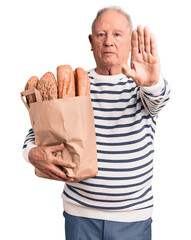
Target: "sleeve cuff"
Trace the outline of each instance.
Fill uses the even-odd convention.
[[[27,145],[27,147],[22,150],[24,159],[28,162],[30,163],[28,156],[29,152],[32,148],[36,147],[38,146],[33,143],[34,142],[29,142]]]
[[[159,81],[154,85],[149,87],[145,86],[143,86],[141,87],[143,91],[149,93],[153,94],[157,94],[161,92],[165,85],[164,80],[164,79],[161,73],[160,74]]]

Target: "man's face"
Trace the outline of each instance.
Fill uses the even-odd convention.
[[[89,38],[92,48],[97,66],[109,68],[114,66],[120,66],[124,63],[127,63],[129,57],[130,47],[130,41],[129,26],[128,21],[124,15],[120,13],[113,10],[108,10],[108,11],[100,15],[95,22],[94,27],[94,31],[93,35],[90,35]]]

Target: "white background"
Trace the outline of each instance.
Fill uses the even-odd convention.
[[[56,75],[56,66],[69,63],[73,68],[81,67],[87,70],[93,68],[95,64],[88,40],[88,35],[91,30],[90,26],[98,10],[103,7],[111,5],[119,5],[131,15],[134,27],[140,24],[149,26],[156,38],[161,61],[162,71],[171,86],[172,92],[171,100],[159,115],[157,131],[155,141],[154,168],[154,175],[153,186],[155,203],[153,215],[153,240],[168,240],[191,239],[190,228],[191,201],[190,188],[191,179],[190,174],[191,166],[190,161],[191,137],[190,90],[191,86],[190,71],[191,38],[190,29],[190,6],[188,0],[174,1],[135,0],[115,1],[98,0],[94,1],[34,0],[9,0],[0,2],[0,59],[1,81],[0,107],[1,113],[0,122],[1,146],[0,161],[0,214],[1,222],[0,240],[14,239],[59,240],[64,239],[64,219],[62,215],[63,210],[61,196],[64,183],[37,178],[34,174],[33,167],[23,159],[21,149],[30,125],[28,114],[20,98],[20,93],[23,89],[27,80],[33,75],[40,77],[47,71],[51,71]]]

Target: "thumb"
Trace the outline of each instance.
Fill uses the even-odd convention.
[[[135,74],[133,69],[130,69],[128,65],[126,64],[122,64],[122,68],[121,66],[122,72],[123,74],[129,77],[134,78],[134,76]]]
[[[55,152],[60,151],[64,149],[64,144],[62,143],[58,145],[49,146],[50,153],[51,152]]]

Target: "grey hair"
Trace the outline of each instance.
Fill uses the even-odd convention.
[[[93,35],[94,31],[94,26],[95,22],[100,15],[107,11],[112,10],[113,10],[122,14],[125,16],[129,24],[129,34],[130,36],[133,30],[133,28],[132,21],[130,15],[121,8],[122,7],[116,6],[109,6],[111,7],[106,7],[99,10],[97,13],[96,17],[93,22],[91,27],[92,33]]]

